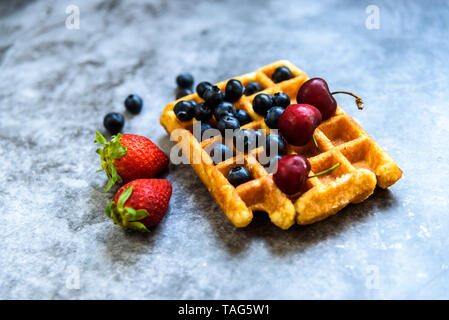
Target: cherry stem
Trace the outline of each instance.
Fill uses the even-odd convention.
[[[333,166],[329,168],[314,175],[308,177],[308,179],[311,178],[320,176],[328,173],[339,167],[341,164],[342,163],[338,163]]]
[[[317,150],[320,151],[319,147],[317,143],[316,139],[314,135],[312,135],[312,138],[314,143]]]
[[[332,95],[337,94],[347,94],[352,96],[357,99],[355,101],[359,110],[362,110],[364,107],[363,100],[361,98],[354,94],[350,92],[342,91],[336,91],[331,93]]]

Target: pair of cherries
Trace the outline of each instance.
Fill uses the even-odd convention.
[[[307,144],[311,140],[314,131],[321,121],[329,119],[335,112],[337,107],[337,103],[333,95],[339,93],[343,93],[351,95],[356,98],[356,103],[359,109],[363,109],[363,101],[358,97],[351,93],[343,91],[338,91],[331,93],[325,80],[320,78],[312,78],[304,83],[300,88],[297,95],[297,103],[287,107],[278,120],[278,126],[280,131],[289,144],[300,146]]]
[[[296,146],[301,146],[306,144],[313,138],[313,134],[316,128],[322,121],[330,118],[335,112],[338,104],[332,94],[341,93],[350,94],[356,98],[356,103],[359,109],[363,109],[363,103],[360,98],[349,92],[339,91],[331,93],[325,80],[320,78],[312,78],[304,83],[299,90],[297,96],[297,100],[298,104],[294,104],[287,107],[278,120],[278,126],[280,131],[287,142]],[[292,195],[300,192],[306,179],[310,178],[309,173],[311,168],[308,159],[300,155],[287,155],[279,160],[273,178],[276,184],[284,193]],[[339,164],[319,173],[313,176],[325,174],[337,168]]]

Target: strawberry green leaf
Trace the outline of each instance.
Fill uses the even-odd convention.
[[[111,178],[115,181],[119,183],[122,183],[122,179],[118,174],[114,165],[113,167],[112,165],[111,170]]]
[[[123,206],[131,195],[132,191],[131,186],[124,191],[123,191],[119,198],[117,206],[114,201],[111,201],[106,208],[106,215],[112,219],[114,223],[120,226],[126,230],[132,230],[144,232],[150,232],[145,225],[138,221],[149,215],[147,211],[143,209],[135,210],[134,208],[128,207],[123,208]]]
[[[126,212],[130,215],[135,216],[136,214],[136,210],[134,208],[130,207],[126,207],[124,208]]]
[[[107,216],[110,217],[111,217],[112,207],[115,205],[113,201],[109,202],[107,206],[105,211]]]
[[[140,222],[129,222],[128,224],[128,228],[129,230],[133,230],[143,232],[150,232],[145,225]]]
[[[115,184],[115,181],[111,179],[109,179],[107,183],[105,188],[105,192],[109,191],[111,187]]]
[[[111,149],[110,157],[113,159],[119,159],[126,155],[127,153],[127,148],[122,145],[119,142],[119,145],[114,145],[114,147],[115,148]]]
[[[131,185],[122,192],[117,202],[117,206],[119,210],[122,209],[123,209],[124,205],[126,202],[130,197],[132,193],[133,185]]]
[[[104,145],[108,142],[106,140],[97,130],[96,132],[96,137],[94,141],[94,142]]]
[[[137,211],[133,208],[129,207],[126,207],[124,208],[127,214],[126,215],[126,219],[127,221],[131,221],[135,220],[136,212]]]
[[[140,210],[136,210],[133,217],[132,218],[130,217],[129,216],[128,221],[138,221],[148,216],[149,216],[149,214],[147,210],[143,209],[138,209]]]
[[[136,217],[139,217],[137,218],[142,219],[148,216],[149,216],[149,214],[147,210],[143,209],[140,209],[136,211]]]
[[[134,221],[138,221],[144,218],[149,215],[147,211],[148,210],[143,209],[135,210],[135,209],[130,207],[126,207],[125,210],[128,213],[126,217],[126,220],[131,222]]]
[[[114,159],[119,159],[127,154],[128,150],[125,146],[121,144],[120,139],[122,138],[122,134],[119,134],[111,138],[110,142],[107,142],[105,138],[97,131],[96,134],[95,142],[103,145],[103,149],[100,148],[95,151],[101,156],[101,163],[102,167],[105,171],[108,177],[108,182],[105,189],[106,193],[115,183],[122,183],[123,181],[119,174],[117,172],[113,162]]]

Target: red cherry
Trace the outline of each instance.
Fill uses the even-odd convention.
[[[306,104],[295,104],[288,106],[282,114],[278,121],[278,127],[283,136],[287,141],[289,143],[296,146],[301,146],[307,144],[311,139],[314,131],[321,122],[322,118],[320,111],[312,105]]]
[[[311,167],[308,159],[300,155],[286,155],[279,160],[277,164],[277,168],[273,176],[274,181],[280,190],[285,193],[291,195],[296,193],[300,191],[303,185],[309,174]]]
[[[325,80],[321,78],[312,78],[305,82],[300,88],[297,95],[297,102],[300,103],[310,104],[317,108],[321,113],[323,121],[329,118],[335,113],[337,107],[337,103],[334,97],[333,97]]]

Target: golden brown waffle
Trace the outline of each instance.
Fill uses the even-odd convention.
[[[287,154],[299,154],[307,157],[311,165],[310,175],[327,169],[340,162],[338,168],[325,175],[308,179],[305,184],[304,191],[293,196],[288,196],[279,190],[273,180],[272,176],[258,160],[259,153],[263,151],[263,147],[255,149],[244,155],[234,150],[234,157],[215,165],[208,153],[213,145],[224,140],[219,136],[201,142],[196,139],[192,133],[193,124],[196,120],[184,122],[179,121],[172,110],[178,100],[188,100],[203,101],[196,93],[167,104],[160,119],[161,123],[170,135],[175,129],[184,129],[179,132],[176,141],[184,154],[188,155],[191,165],[228,218],[237,227],[246,227],[253,219],[253,211],[266,211],[274,225],[286,230],[296,222],[302,225],[314,223],[336,213],[348,204],[361,202],[372,194],[376,185],[385,189],[401,178],[402,172],[389,155],[348,115],[339,106],[334,116],[320,124],[315,133],[319,151],[312,141],[301,147],[287,145]],[[255,95],[262,93],[273,94],[279,92],[283,92],[289,95],[292,104],[296,102],[296,97],[299,87],[309,78],[304,72],[288,61],[282,60],[266,66],[255,72],[232,78],[239,80],[245,85],[256,80],[264,90],[249,96],[244,95],[233,105],[238,109],[244,109],[254,121],[241,127],[251,129],[264,129],[267,134],[271,131],[265,124],[263,117],[253,111],[252,102]],[[238,164],[238,160],[244,161],[244,165],[252,174],[253,180],[235,187],[230,184],[226,177],[230,169]],[[271,79],[272,74],[278,66],[287,66],[293,74],[294,78],[275,84]],[[216,84],[223,92],[227,81]],[[196,159],[192,159],[196,155],[200,157]]]

